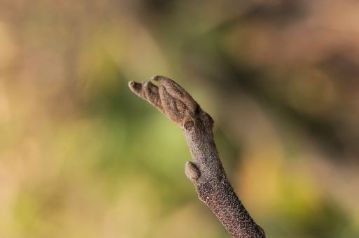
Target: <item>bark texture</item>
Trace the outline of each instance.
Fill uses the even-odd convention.
[[[223,225],[231,236],[237,238],[265,238],[265,234],[262,228],[256,224],[235,193],[227,178],[218,154],[214,140],[212,128],[213,128],[213,120],[182,87],[172,80],[163,76],[156,76],[152,79],[158,84],[156,85],[149,81],[142,83],[132,81],[128,83],[131,91],[157,108],[169,118],[183,129],[192,157],[192,161],[186,162],[185,169],[185,173],[194,185],[198,194],[200,200],[205,203]]]

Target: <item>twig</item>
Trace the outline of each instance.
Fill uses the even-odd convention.
[[[149,81],[142,83],[130,81],[129,86],[132,92],[148,102],[158,109],[183,129],[192,157],[193,161],[186,162],[185,169],[185,173],[194,185],[197,191],[200,200],[206,204],[231,235],[236,238],[265,238],[265,234],[262,228],[256,224],[234,192],[227,178],[221,162],[218,155],[212,132],[213,124],[213,120],[184,89],[171,79],[161,76],[156,76],[152,79],[157,82],[158,86]]]

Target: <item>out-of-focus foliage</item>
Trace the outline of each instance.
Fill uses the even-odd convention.
[[[283,238],[359,238],[359,80],[359,3],[355,1],[324,0],[310,1],[265,1],[111,0],[46,1],[0,0],[0,238],[43,238],[54,237],[81,238],[206,237],[211,238],[228,237],[211,213],[197,199],[193,187],[183,174],[184,161],[191,159],[181,131],[152,108],[129,93],[127,80],[147,80],[156,73],[173,77],[187,88],[216,121],[215,133],[223,162],[236,190],[248,208],[270,237]]]

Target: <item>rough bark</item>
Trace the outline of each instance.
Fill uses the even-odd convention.
[[[172,80],[163,76],[156,76],[152,79],[157,82],[157,86],[150,81],[141,83],[131,81],[129,84],[131,91],[151,104],[158,109],[183,129],[192,157],[192,161],[186,162],[185,169],[185,173],[194,185],[198,194],[200,200],[205,203],[223,225],[230,235],[236,238],[265,238],[265,234],[262,228],[256,224],[235,193],[227,178],[218,154],[214,140],[212,128],[213,128],[213,120],[182,87]]]

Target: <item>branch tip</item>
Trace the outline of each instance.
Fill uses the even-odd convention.
[[[137,95],[139,95],[142,89],[142,84],[134,81],[130,81],[128,84],[129,87],[131,91]]]

